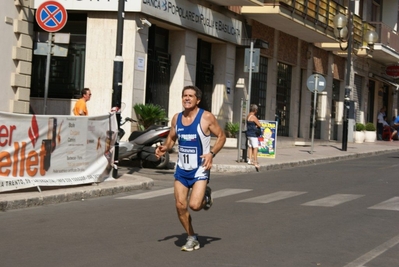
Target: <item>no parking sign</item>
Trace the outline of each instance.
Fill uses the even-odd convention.
[[[67,21],[67,13],[65,9],[59,2],[55,1],[46,1],[39,6],[36,11],[36,20],[38,24],[44,31],[51,32],[56,32],[62,29],[65,25]]]

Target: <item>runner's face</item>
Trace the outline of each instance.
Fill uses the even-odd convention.
[[[196,92],[194,90],[190,89],[186,89],[183,93],[182,100],[183,107],[186,109],[189,108],[193,108],[197,106],[200,101],[196,96]]]

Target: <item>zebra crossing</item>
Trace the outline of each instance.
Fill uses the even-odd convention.
[[[353,194],[341,194],[337,193],[332,195],[298,204],[302,206],[323,207],[335,207],[345,203],[366,197],[365,195]],[[308,192],[300,191],[278,191],[271,193],[249,198],[245,198],[235,201],[241,203],[249,203],[268,204],[287,199],[294,198],[298,196],[308,194]],[[154,198],[173,194],[173,187],[157,190],[116,198],[116,199],[135,200],[140,200]],[[399,197],[393,197],[367,208],[374,210],[378,210],[399,211]],[[253,189],[225,188],[224,189],[213,191],[212,196],[214,199],[236,195],[253,191]]]

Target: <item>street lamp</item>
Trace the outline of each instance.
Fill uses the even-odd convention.
[[[342,151],[347,151],[348,133],[348,116],[350,105],[350,98],[352,87],[350,83],[352,62],[353,29],[354,0],[349,0],[349,10],[348,17],[342,14],[338,14],[334,17],[333,22],[335,27],[334,29],[334,33],[339,42],[340,49],[343,51],[348,50],[347,57],[347,62],[345,82],[344,100],[343,123]],[[367,56],[370,49],[378,39],[378,34],[374,31],[368,30],[363,37],[363,41],[368,45],[364,46],[362,45],[359,49],[357,55],[360,56]],[[346,47],[342,47],[342,43],[347,43]]]

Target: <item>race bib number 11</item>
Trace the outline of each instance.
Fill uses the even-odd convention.
[[[198,168],[198,152],[196,147],[186,147],[180,146],[179,149],[179,162],[178,164],[180,168],[186,170],[190,170]]]

